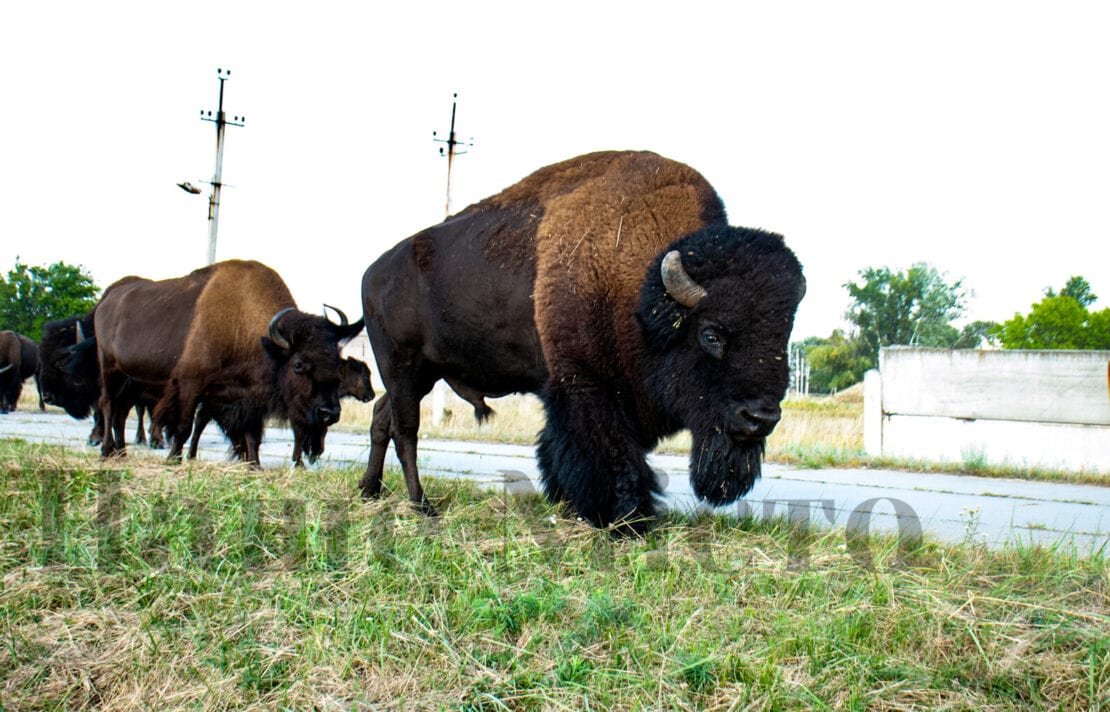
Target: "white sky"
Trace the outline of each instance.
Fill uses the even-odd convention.
[[[476,144],[453,165],[452,210],[496,192],[544,165],[597,149],[648,149],[690,164],[710,179],[726,203],[732,223],[781,231],[803,262],[810,287],[796,321],[795,337],[830,334],[849,302],[842,285],[870,265],[902,269],[924,260],[975,291],[966,318],[1004,321],[1080,273],[1110,305],[1110,7],[1104,2],[698,2],[675,2],[246,3],[193,0],[182,2],[6,2],[0,19],[0,269],[62,260],[86,267],[102,287],[129,273],[163,279],[203,265],[207,248],[207,194],[184,194],[175,183],[211,179],[215,158],[215,125],[199,119],[200,110],[217,109],[217,67],[231,69],[224,110],[247,118],[245,127],[227,129],[218,258],[257,258],[281,272],[303,310],[318,311],[325,300],[358,317],[361,273],[388,246],[443,218],[446,166],[431,135],[448,131],[452,93],[459,92],[457,135]]]

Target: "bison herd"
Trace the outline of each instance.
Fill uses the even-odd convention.
[[[420,401],[441,378],[473,405],[480,420],[491,414],[484,398],[531,392],[542,400],[547,421],[538,438],[537,453],[545,494],[596,526],[641,531],[655,515],[660,491],[645,455],[664,437],[686,428],[692,435],[690,471],[694,494],[712,504],[727,504],[746,494],[759,476],[764,441],[777,424],[788,381],[787,341],[806,285],[799,262],[778,234],[728,225],[724,205],[706,179],[689,167],[649,152],[611,151],[584,155],[546,168],[395,245],[367,268],[362,281],[363,316],[353,323],[337,308],[333,319],[300,311],[280,275],[259,262],[230,260],[159,282],[130,276],[111,285],[90,313],[47,323],[39,344],[11,332],[0,332],[0,410],[14,408],[23,379],[36,373],[41,399],[77,418],[96,416],[91,438],[105,457],[123,454],[125,420],[132,407],[150,423],[149,442],[167,441],[170,459],[180,459],[187,441],[193,458],[200,432],[213,419],[227,438],[234,457],[257,466],[266,420],[288,421],[294,433],[294,463],[321,455],[327,429],[339,419],[341,396],[373,399],[369,369],[362,362],[340,356],[341,346],[366,328],[385,391],[374,407],[369,463],[359,486],[365,498],[380,495],[386,449],[394,443],[411,502],[430,512],[416,468]]]

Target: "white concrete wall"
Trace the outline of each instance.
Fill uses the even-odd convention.
[[[865,404],[873,400],[880,406],[865,410],[865,446],[869,453],[901,458],[1023,466],[1110,473],[1110,351],[986,351],[894,348],[882,349],[879,375],[865,381]]]

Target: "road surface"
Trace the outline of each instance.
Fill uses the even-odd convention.
[[[972,539],[997,547],[1017,542],[1075,546],[1081,554],[1105,548],[1110,540],[1110,487],[866,469],[808,469],[765,463],[763,477],[740,503],[717,511],[803,518],[815,524],[913,534],[915,527],[940,540],[953,543]],[[420,463],[423,476],[466,479],[510,492],[541,491],[533,447],[472,442],[420,440]],[[16,412],[0,416],[0,437],[53,443],[83,450],[92,421],[76,421],[59,412]],[[686,457],[654,454],[649,460],[665,485],[665,506],[686,511],[699,506],[690,489]],[[332,431],[327,435],[326,452],[316,467],[343,466],[366,463],[369,445],[368,434]],[[289,467],[292,450],[292,433],[284,428],[268,428],[261,448],[264,467]],[[226,459],[227,443],[214,425],[207,430],[200,445],[200,458],[217,461]],[[387,465],[398,465],[391,449]],[[393,483],[394,491],[404,492],[403,484]],[[134,431],[134,421],[129,424],[129,437]]]

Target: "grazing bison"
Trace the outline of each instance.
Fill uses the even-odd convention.
[[[154,416],[174,437],[169,459],[178,459],[191,432],[197,407],[202,405],[221,427],[239,458],[260,467],[259,448],[266,418],[289,420],[295,433],[328,427],[338,419],[341,364],[338,346],[362,330],[362,321],[338,324],[297,310],[289,290],[276,272],[259,262],[230,260],[197,270],[183,277],[158,281],[136,278],[112,286],[96,307],[94,317],[101,382],[100,402],[106,426],[101,455],[123,453],[122,429],[125,416],[144,388],[164,388],[164,394],[155,409]]]
[[[341,364],[339,394],[340,398],[351,397],[363,402],[368,402],[374,398],[370,370],[364,362],[353,358],[343,358]],[[294,448],[292,458],[295,467],[304,467],[303,454],[307,453],[310,462],[315,462],[324,449],[324,439],[328,428],[324,426],[294,432]],[[197,413],[193,434],[188,453],[188,459],[196,459],[201,433],[210,421],[219,416],[203,402]],[[232,449],[234,453],[238,454],[238,448],[234,443]]]
[[[2,330],[0,334],[0,413],[6,413],[16,409],[22,392],[23,381],[37,373],[39,358],[39,347],[33,339],[9,330]]]
[[[79,420],[87,418],[92,412],[94,424],[88,438],[89,445],[98,445],[102,443],[104,427],[101,410],[95,407],[101,394],[99,366],[97,361],[93,319],[91,314],[83,316],[74,316],[48,322],[43,326],[38,377],[41,398],[47,403],[62,408],[72,417]],[[144,414],[151,413],[155,404],[161,398],[161,390],[150,389],[141,393],[136,409],[138,422],[134,441],[139,445],[148,442],[144,425]],[[164,447],[163,428],[150,417],[149,444],[152,448]]]
[[[787,342],[805,283],[800,264],[778,234],[727,226],[725,208],[710,184],[690,167],[647,152],[600,152],[552,165],[394,246],[366,270],[361,288],[366,326],[389,399],[396,445],[411,500],[425,503],[415,461],[420,399],[440,377],[453,379],[480,393],[534,392],[543,400],[547,419],[536,448],[545,492],[550,499],[565,502],[590,523],[641,529],[655,513],[658,484],[644,454],[663,437],[685,428],[692,432],[691,479],[695,495],[717,506],[747,494],[759,474],[764,440],[780,419],[780,403],[788,384]],[[371,459],[361,485],[366,497],[380,493],[381,463]]]
[[[351,397],[364,403],[374,399],[374,391],[372,386],[370,369],[364,362],[353,358],[344,358],[341,367],[340,397]],[[294,432],[294,440],[293,461],[295,466],[303,467],[302,453],[308,457],[310,463],[315,462],[324,450],[324,442],[327,431],[327,427],[313,427],[301,432]]]
[[[91,336],[93,325],[91,315],[85,316],[75,316],[48,322],[43,326],[40,347],[39,387],[45,402],[63,409],[73,418],[80,420],[89,417],[100,395],[99,370],[96,360],[95,339],[86,337]]]

